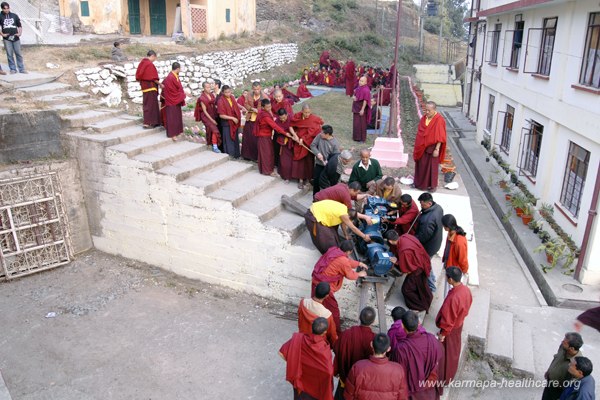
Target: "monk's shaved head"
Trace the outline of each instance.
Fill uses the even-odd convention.
[[[361,158],[364,157],[370,157],[370,150],[366,149],[362,149],[360,152]]]
[[[407,311],[407,310],[400,306],[397,306],[392,310],[391,315],[394,321],[395,322],[401,319]]]
[[[252,88],[261,87],[261,85],[259,81],[256,81],[252,83]]]
[[[456,283],[460,282],[462,278],[462,271],[457,267],[448,267],[446,270],[446,276],[449,280],[450,279]]]
[[[419,322],[418,315],[413,311],[409,310],[403,315],[402,319],[402,323],[407,333],[411,333],[416,331],[418,328]]]
[[[328,328],[328,320],[322,317],[318,317],[313,321],[312,326],[312,333],[316,335],[324,335]]]
[[[390,340],[387,334],[384,333],[380,333],[375,335],[372,344],[374,354],[380,355],[384,355],[390,348]]]
[[[393,177],[386,177],[383,182],[384,185],[389,187],[390,186],[394,186],[395,182],[395,178]]]
[[[367,80],[366,76],[362,76],[359,80],[359,85],[362,86],[366,85],[367,84]]]
[[[370,326],[375,320],[376,314],[375,310],[371,307],[370,308],[369,306],[362,309],[359,319],[360,319],[361,325],[366,326]]]
[[[438,109],[437,108],[437,104],[433,101],[427,101],[426,104],[427,106],[431,106],[433,109],[434,110]]]
[[[304,103],[302,106],[302,111],[309,110],[311,109],[309,104],[308,103]]]
[[[204,82],[203,82],[202,86],[204,90],[210,89],[211,83],[207,81],[206,81]]]
[[[340,249],[344,252],[348,252],[353,250],[354,247],[353,244],[352,240],[343,240],[340,245]]]
[[[320,300],[324,299],[329,295],[330,291],[330,284],[327,282],[321,282],[316,286],[315,291],[315,297]]]
[[[282,101],[283,99],[283,93],[281,89],[276,89],[273,93],[273,97],[276,102],[278,103]]]

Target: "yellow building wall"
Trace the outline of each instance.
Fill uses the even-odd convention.
[[[243,31],[250,32],[254,32],[256,28],[256,0],[209,0],[207,17],[208,21],[208,30],[207,37],[210,39],[216,39],[223,34],[226,36],[243,33]],[[226,22],[226,10],[230,8],[230,22]]]
[[[80,0],[59,0],[60,15],[68,18],[77,15],[82,24],[93,27],[93,32],[98,34],[117,33],[121,25],[122,15],[122,5],[121,0],[106,0],[100,1],[90,0],[88,1],[90,17],[81,17]]]

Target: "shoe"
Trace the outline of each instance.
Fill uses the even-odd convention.
[[[220,153],[218,154],[222,153],[219,149],[217,145],[215,144],[213,144],[212,147],[212,151],[215,153]]]
[[[7,75],[6,71],[0,70],[0,75]]]
[[[28,74],[28,72],[24,70],[19,72],[22,74]]]
[[[12,70],[11,69],[10,74],[17,74],[17,72],[15,69],[14,71]]]
[[[153,126],[148,125],[144,124],[143,127],[143,129],[153,129]]]

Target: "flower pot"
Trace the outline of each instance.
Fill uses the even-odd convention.
[[[527,225],[532,221],[533,217],[534,216],[530,215],[523,214],[521,217],[522,221],[524,225]]]
[[[489,162],[490,160],[490,158],[488,157],[486,157],[486,162]]]
[[[545,255],[546,253],[546,258],[548,263],[551,264],[553,263],[553,255],[546,252]]]
[[[510,201],[512,197],[510,194],[505,194],[505,199],[506,201]]]
[[[515,210],[518,217],[521,217],[523,214],[523,210],[521,208],[517,207],[516,206]]]
[[[504,189],[505,188],[507,187],[507,182],[505,181],[500,181],[499,184],[500,188]]]
[[[540,230],[540,228],[534,228],[533,231],[534,234],[538,234]]]

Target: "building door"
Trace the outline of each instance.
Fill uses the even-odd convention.
[[[150,24],[151,35],[166,35],[166,5],[165,0],[149,0]]]
[[[129,28],[130,34],[141,34],[140,15],[140,9],[139,0],[128,0],[129,24]]]

